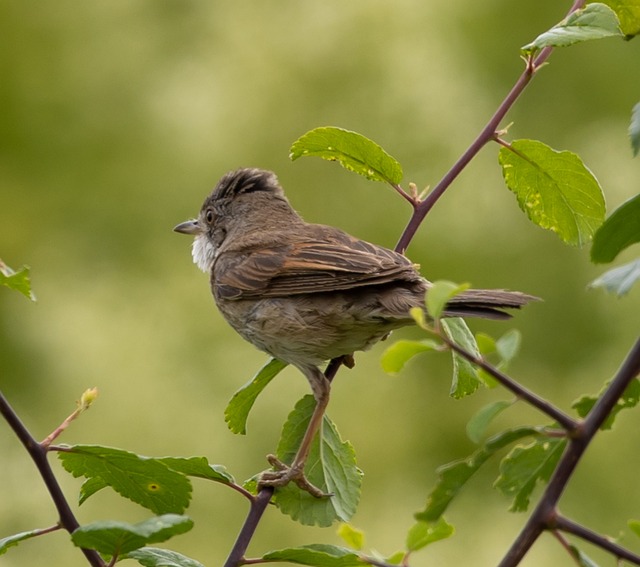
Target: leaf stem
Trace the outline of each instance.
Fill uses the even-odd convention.
[[[79,524],[72,511],[52,470],[47,458],[48,451],[46,447],[37,442],[25,426],[2,393],[0,391],[0,413],[7,422],[27,451],[39,472],[58,512],[61,526],[70,533],[78,528]],[[92,567],[105,567],[105,563],[95,550],[80,548]]]
[[[404,190],[399,184],[395,183],[389,182],[390,186],[402,197],[408,202],[410,203],[414,210],[418,205],[419,201],[417,200],[411,195]]]
[[[46,528],[37,529],[32,531],[33,537],[44,535],[50,533],[52,533],[61,529],[62,529],[62,526],[58,523]]]
[[[246,498],[252,503],[255,499],[256,498],[252,493],[245,489],[241,486],[233,482],[228,484],[228,486],[242,495]]]

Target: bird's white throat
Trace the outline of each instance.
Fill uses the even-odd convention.
[[[194,240],[192,247],[192,255],[194,263],[204,272],[208,272],[210,271],[215,259],[217,250],[214,246],[204,234],[199,234]]]

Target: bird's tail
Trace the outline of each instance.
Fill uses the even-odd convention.
[[[502,309],[518,309],[533,301],[539,301],[540,298],[520,292],[497,289],[486,290],[476,289],[469,289],[451,298],[444,311],[444,315],[451,317],[478,317],[490,319],[507,319],[512,316]]]

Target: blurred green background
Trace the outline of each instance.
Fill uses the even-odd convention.
[[[173,0],[78,2],[0,2],[0,258],[15,268],[30,264],[37,305],[14,293],[0,290],[1,388],[34,434],[43,439],[70,411],[85,387],[99,386],[99,402],[61,438],[62,442],[107,444],[150,455],[205,455],[243,480],[266,467],[264,455],[275,448],[283,420],[308,386],[295,371],[287,369],[255,404],[246,438],[230,434],[222,415],[228,399],[267,359],[227,328],[210,299],[207,277],[191,263],[189,238],[172,233],[172,226],[196,214],[204,197],[222,174],[241,165],[275,169],[292,203],[307,220],[332,224],[377,243],[393,247],[409,216],[408,206],[392,191],[320,160],[288,161],[289,144],[309,129],[328,124],[356,130],[376,140],[404,164],[405,183],[434,184],[472,140],[523,69],[517,49],[560,19],[571,2],[494,0],[475,3],[438,0],[263,0],[256,2]],[[427,219],[408,252],[427,276],[523,290],[545,298],[508,323],[472,322],[473,328],[498,335],[515,326],[524,333],[523,353],[511,369],[513,376],[566,409],[583,392],[596,392],[614,372],[638,334],[640,291],[620,300],[585,286],[605,269],[588,263],[588,250],[570,249],[528,222],[503,184],[497,165],[497,146],[488,146],[464,172]],[[446,356],[418,359],[398,377],[385,376],[379,366],[380,345],[337,378],[330,413],[344,437],[352,441],[365,474],[362,503],[353,523],[367,532],[369,546],[387,555],[402,547],[404,535],[433,484],[437,465],[468,455],[475,448],[463,433],[466,422],[485,402],[510,396],[497,389],[457,402],[448,398],[450,363]],[[511,113],[509,138],[537,138],[555,148],[576,151],[604,185],[609,211],[639,191],[640,161],[632,160],[626,132],[632,106],[640,100],[639,43],[606,40],[556,52]],[[562,511],[595,529],[618,537],[629,517],[640,517],[640,495],[637,490],[639,416],[631,411],[619,418],[614,432],[596,439],[563,500]],[[509,503],[489,486],[498,471],[493,463],[475,479],[447,515],[458,535],[414,557],[411,565],[495,565],[527,517],[506,512]],[[4,426],[0,431],[0,536],[55,523],[55,514],[36,472],[11,432]],[[245,516],[245,502],[230,490],[197,482],[191,514],[197,527],[168,545],[211,566],[221,565]],[[59,566],[86,564],[62,532],[24,543],[0,559],[2,567]],[[340,543],[333,529],[304,528],[270,509],[250,549],[250,554],[318,541]],[[110,518],[139,522],[150,514],[104,490],[78,509],[81,523]],[[557,542],[547,535],[528,556],[523,566],[571,564]],[[541,420],[539,414],[517,405],[495,427]],[[73,501],[81,482],[60,474],[64,489]],[[417,330],[404,330],[393,337],[418,337]],[[622,542],[640,548],[630,535]]]

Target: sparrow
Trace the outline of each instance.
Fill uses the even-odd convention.
[[[192,254],[194,263],[210,276],[211,291],[219,311],[239,335],[262,351],[299,369],[309,382],[316,402],[306,433],[292,464],[284,464],[271,455],[267,458],[275,470],[262,473],[261,486],[282,486],[292,481],[319,498],[327,495],[306,481],[304,467],[314,437],[320,427],[330,394],[330,381],[319,368],[324,362],[338,359],[349,360],[353,352],[367,350],[394,330],[415,323],[409,312],[414,307],[424,308],[426,295],[431,285],[407,257],[390,249],[356,238],[335,227],[305,222],[291,206],[275,174],[262,169],[242,168],[225,174],[204,202],[197,218],[177,225],[173,231],[194,236]],[[468,316],[501,319],[510,317],[503,309],[521,307],[538,298],[515,291],[469,289],[452,298],[443,314],[448,317]]]

